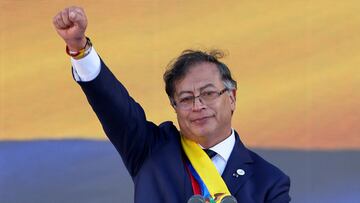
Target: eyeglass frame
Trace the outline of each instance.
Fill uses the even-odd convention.
[[[204,105],[208,105],[203,98],[202,100],[201,97],[205,95],[205,94],[210,92],[215,93],[217,93],[217,96],[209,102],[211,102],[215,100],[225,93],[225,92],[230,90],[229,88],[225,87],[225,88],[219,91],[205,91],[201,92],[198,96],[193,95],[191,96],[192,104],[187,108],[182,108],[177,105],[177,103],[173,97],[171,100],[171,102],[174,108],[178,107],[183,110],[188,110],[195,106],[195,101],[198,97],[199,98],[199,102]],[[190,98],[190,95],[189,97],[186,98]]]

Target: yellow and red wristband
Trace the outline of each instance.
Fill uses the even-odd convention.
[[[89,54],[91,50],[92,44],[89,38],[87,36],[86,38],[86,42],[85,47],[78,51],[71,51],[67,45],[66,48],[66,53],[73,58],[77,60],[83,58]]]

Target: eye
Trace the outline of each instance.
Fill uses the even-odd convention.
[[[206,100],[207,99],[211,99],[217,96],[218,93],[215,91],[206,91],[201,93],[201,97]]]
[[[193,96],[187,96],[189,97],[180,98],[179,103],[187,104],[188,103],[192,103],[193,99]]]

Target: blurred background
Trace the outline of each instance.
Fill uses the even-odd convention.
[[[133,188],[131,180],[113,146],[109,143],[79,86],[72,80],[70,60],[65,51],[65,45],[53,28],[52,17],[66,6],[79,5],[85,9],[89,22],[87,32],[98,52],[117,77],[147,112],[147,118],[158,124],[167,120],[176,121],[176,115],[170,106],[164,90],[162,75],[168,63],[185,49],[223,49],[228,55],[222,60],[231,68],[234,78],[238,81],[237,106],[232,123],[246,145],[279,167],[292,178],[291,196],[294,202],[360,202],[360,73],[360,2],[353,0],[344,1],[322,0],[286,1],[282,0],[260,1],[167,1],[163,0],[97,1],[62,0],[50,1],[0,0],[0,202],[133,202]]]

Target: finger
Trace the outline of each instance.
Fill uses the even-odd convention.
[[[58,24],[56,18],[57,20],[57,15],[53,17],[53,26],[54,24],[55,28],[60,29],[60,26]]]
[[[67,28],[68,26],[67,27],[63,20],[61,14],[59,14],[56,19],[56,21],[60,28],[63,29]]]
[[[62,20],[61,19],[61,15],[59,12],[53,19],[53,23],[56,28],[59,29],[64,29],[64,24]]]
[[[65,26],[69,27],[73,24],[69,19],[69,14],[68,10],[70,9],[66,8],[62,11],[61,12],[61,16],[63,23],[64,21]]]

